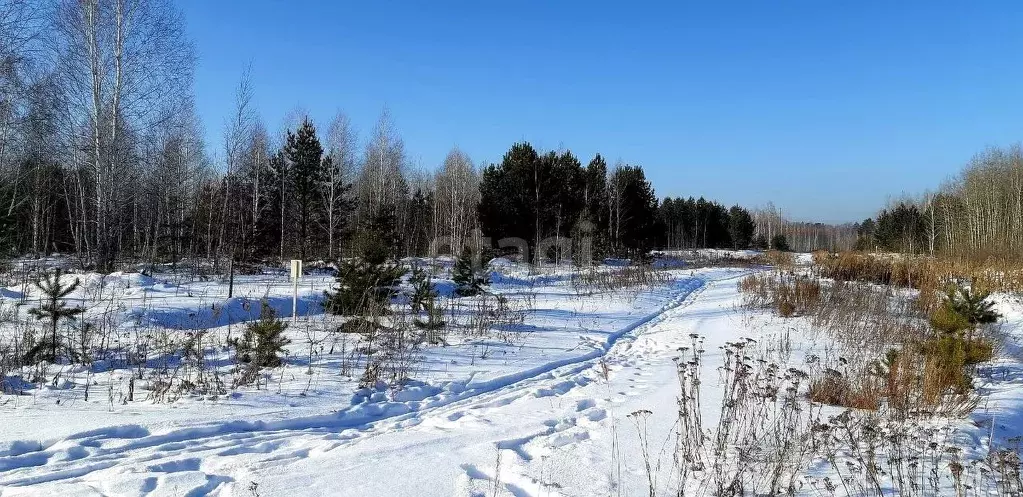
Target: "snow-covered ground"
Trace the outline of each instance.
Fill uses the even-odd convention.
[[[307,352],[309,341],[326,340],[329,317],[320,315],[319,303],[329,278],[307,278],[303,284],[299,320],[288,330],[293,338],[287,367],[273,371],[265,389],[241,387],[222,395],[190,395],[172,402],[122,401],[127,371],[68,371],[68,385],[34,385],[23,395],[3,396],[0,408],[0,495],[301,496],[541,496],[650,495],[651,477],[658,495],[674,495],[681,482],[671,468],[680,387],[676,357],[698,337],[703,339],[705,426],[715,424],[723,393],[718,369],[726,361],[726,344],[750,337],[766,350],[783,340],[792,347],[793,362],[814,351],[820,337],[800,330],[789,321],[742,310],[736,281],[756,269],[716,268],[671,271],[671,280],[648,288],[583,293],[571,282],[571,268],[552,268],[538,275],[508,263],[494,277],[493,289],[521,307],[521,320],[500,334],[423,348],[412,381],[402,389],[358,389],[357,379],[339,373],[339,354],[327,351]],[[238,333],[238,322],[258,316],[258,300],[266,297],[285,314],[291,312],[288,281],[272,276],[245,276],[236,281],[235,298],[227,299],[223,282],[170,283],[137,275],[112,275],[100,283],[87,278],[74,298],[89,306],[91,317],[110,315],[125,330],[144,322],[178,332],[206,330],[216,334]],[[952,423],[978,447],[996,445],[1023,433],[1023,361],[1017,345],[1023,343],[1023,306],[1006,297],[1001,302],[1006,344],[998,360],[987,366],[979,382],[984,399],[971,418]],[[83,380],[93,384],[89,401],[84,400]],[[7,301],[21,299],[17,289],[9,289]]]

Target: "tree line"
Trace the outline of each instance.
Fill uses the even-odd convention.
[[[208,144],[193,105],[195,49],[185,35],[183,16],[171,0],[0,0],[0,250],[8,254],[74,253],[87,265],[109,271],[118,261],[173,262],[203,258],[218,266],[230,261],[261,261],[294,258],[331,260],[360,251],[364,244],[382,242],[392,257],[443,251],[457,254],[464,245],[483,250],[483,239],[517,238],[534,260],[562,257],[573,241],[588,240],[595,256],[637,256],[654,249],[766,247],[778,233],[793,240],[795,233],[764,224],[758,212],[701,198],[658,198],[642,167],[620,162],[611,167],[599,153],[584,165],[569,151],[539,151],[527,143],[514,143],[499,163],[480,166],[455,147],[434,172],[413,169],[395,124],[386,109],[364,141],[343,111],[319,129],[304,113],[291,114],[279,131],[271,132],[259,116],[248,71],[242,75],[220,144]]]
[[[948,179],[935,191],[925,193],[915,198],[903,198],[882,209],[876,217],[866,219],[857,225],[857,247],[866,250],[877,250],[978,259],[990,257],[1017,258],[1023,249],[1023,148],[1018,145],[990,148],[974,156],[960,173]]]

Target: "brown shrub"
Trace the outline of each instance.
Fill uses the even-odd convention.
[[[882,281],[917,281],[938,289],[940,280],[919,269],[925,265],[912,262],[886,265],[862,256],[835,256],[821,256],[817,259],[837,260],[833,268],[866,268],[871,278],[877,277],[883,283],[842,280],[822,283],[817,279],[778,272],[755,274],[738,282],[746,307],[771,309],[782,317],[807,316],[811,325],[827,334],[845,356],[840,365],[811,372],[808,396],[815,402],[861,409],[884,409],[901,415],[928,413],[962,415],[975,403],[972,380],[976,364],[993,358],[992,342],[984,336],[965,332],[973,329],[938,299],[938,306],[926,313],[918,299],[907,298],[906,293]]]
[[[1023,292],[1023,260],[1010,258],[956,259],[944,257],[930,257],[899,254],[874,254],[859,252],[844,252],[837,254],[814,254],[814,265],[817,273],[822,277],[842,281],[866,282],[921,290],[920,301],[923,310],[929,311],[934,309],[940,289],[957,282],[969,281],[974,289],[981,292],[1000,291]]]
[[[815,377],[810,381],[807,392],[808,398],[812,401],[825,404],[843,406],[847,404],[847,400],[849,396],[850,386],[848,381],[839,371],[832,369],[826,369],[821,376]]]
[[[990,341],[983,339],[968,340],[955,336],[944,335],[898,349],[891,349],[884,356],[873,361],[865,367],[851,368],[845,359],[840,359],[844,373],[831,368],[812,372],[808,396],[814,402],[859,409],[878,409],[883,406],[898,416],[926,413],[935,413],[947,415],[963,415],[976,403],[976,396],[972,388],[972,375],[976,364],[989,360],[994,356]]]
[[[777,303],[778,307],[777,311],[780,316],[786,318],[794,316],[796,311],[796,306],[791,302],[787,300],[779,300]]]
[[[739,281],[738,286],[739,291],[745,295],[745,305],[750,308],[768,308],[774,310],[783,317],[789,317],[808,314],[815,311],[820,302],[821,296],[821,286],[817,279],[800,276],[796,276],[779,273],[761,273],[748,276]]]
[[[829,405],[847,407],[856,409],[875,410],[881,406],[883,394],[874,381],[862,381],[866,378],[855,376],[851,377],[836,370],[828,368],[823,373],[811,379],[807,393],[808,397],[811,401]]]
[[[840,281],[849,281],[866,282],[901,287],[917,288],[929,275],[926,266],[918,259],[892,255],[888,256],[851,252],[845,252],[815,259],[819,276]]]
[[[779,269],[788,270],[794,269],[795,265],[795,256],[793,253],[774,250],[765,252],[764,257],[769,265],[773,266]]]

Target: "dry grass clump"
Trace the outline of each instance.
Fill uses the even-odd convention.
[[[817,380],[821,392],[838,392],[840,395],[822,395],[820,401],[849,407],[884,406],[895,412],[903,414],[933,413],[947,415],[963,415],[975,406],[976,396],[972,387],[973,375],[978,364],[991,360],[993,356],[993,342],[983,332],[983,326],[998,320],[984,294],[974,294],[965,289],[956,293],[949,292],[937,309],[928,316],[917,309],[902,304],[902,315],[894,313],[899,307],[891,302],[906,302],[907,298],[889,294],[878,301],[884,304],[864,307],[874,315],[865,317],[867,322],[886,323],[896,326],[884,335],[871,334],[877,346],[884,347],[885,354],[856,369],[853,375],[822,377]],[[847,336],[857,328],[847,328],[851,316],[832,324],[832,328],[845,329],[839,336]]]
[[[993,448],[984,454],[967,454],[957,446],[953,431],[921,417],[891,416],[885,406],[908,391],[895,391],[919,376],[911,372],[914,359],[891,352],[862,377],[849,374],[852,365],[840,359],[839,370],[823,368],[819,361],[810,364],[811,373],[794,368],[784,368],[771,351],[760,348],[753,339],[744,339],[721,346],[724,362],[717,372],[724,397],[713,406],[703,403],[703,338],[691,334],[693,346],[680,348],[677,363],[680,388],[674,448],[663,448],[679,488],[661,488],[656,468],[663,469],[663,460],[652,450],[646,420],[651,411],[639,410],[628,416],[636,421],[650,495],[791,495],[804,492],[822,495],[1020,495],[1023,485],[1017,448]],[[831,410],[821,408],[821,400],[850,408],[826,417]],[[807,385],[816,402],[808,406],[798,398]],[[718,409],[715,424],[704,418],[707,408]],[[820,369],[822,379],[806,385],[814,369]]]
[[[739,281],[739,290],[744,294],[746,306],[753,308],[768,308],[776,310],[782,317],[790,317],[809,314],[815,311],[820,302],[821,294],[821,287],[818,280],[803,276],[788,275],[780,273],[762,273],[748,276]]]
[[[853,252],[842,252],[844,253],[815,256],[814,261],[818,274],[822,277],[842,281],[865,282],[898,287],[919,288],[923,281],[935,275],[927,259],[896,255],[878,255]]]
[[[776,268],[784,270],[792,270],[795,266],[795,255],[790,252],[786,252],[775,250],[769,250],[762,255],[768,264]]]
[[[901,291],[891,287],[849,282],[821,282],[821,303],[816,308],[816,312],[810,316],[811,324],[817,329],[827,334],[834,340],[848,350],[881,351],[912,341],[925,338],[928,332],[925,314]]]
[[[831,368],[820,368],[812,372],[807,396],[815,402],[858,409],[875,410],[882,409],[897,418],[918,415],[933,415],[959,416],[967,414],[975,406],[977,398],[972,386],[972,374],[977,364],[990,360],[993,354],[990,342],[985,340],[966,340],[957,337],[943,336],[895,349],[891,349],[882,357],[855,368],[847,367],[841,371]]]
[[[619,290],[654,286],[666,283],[670,280],[670,276],[667,272],[655,269],[647,265],[634,265],[610,269],[592,268],[572,274],[572,282],[576,289],[582,293],[605,292],[613,292]]]
[[[976,496],[1017,496],[1023,494],[1023,481],[1020,477],[1019,447],[992,448],[985,454],[968,453],[955,443],[955,428],[924,422],[892,418],[875,412],[850,409],[818,423],[813,430],[815,436],[812,442],[818,460],[831,469],[830,474],[810,476],[803,481],[819,495],[893,495],[920,497],[937,495]]]
[[[763,273],[745,278],[738,283],[748,309],[772,309],[780,317],[805,316],[813,327],[825,333],[844,356],[825,365],[819,358],[812,357],[808,397],[815,402],[858,409],[883,410],[900,415],[921,414],[961,415],[972,408],[977,398],[971,387],[976,366],[993,358],[993,341],[984,333],[984,325],[996,320],[986,294],[962,290],[944,293],[928,314],[903,292],[890,286],[840,281],[823,283],[817,278],[776,273]]]
[[[864,282],[903,288],[920,289],[917,305],[926,312],[933,311],[941,302],[941,290],[949,286],[969,282],[972,289],[985,292],[1023,292],[1023,260],[1006,258],[963,259],[917,256],[901,254],[874,254],[859,252],[845,252],[837,254],[815,253],[813,258],[815,273],[822,277],[840,281]]]
[[[801,473],[812,460],[814,429],[821,409],[803,405],[798,399],[807,375],[801,370],[784,368],[770,356],[757,349],[757,341],[747,338],[720,347],[724,360],[718,371],[723,397],[715,408],[720,412],[713,420],[704,418],[707,410],[703,404],[703,344],[701,336],[692,335],[692,346],[679,349],[680,356],[676,361],[680,389],[672,464],[681,488],[663,495],[778,495],[795,493]],[[649,495],[658,495],[656,486],[651,485]]]
[[[852,376],[832,368],[826,368],[814,373],[807,390],[807,396],[811,401],[823,404],[840,406],[868,410],[875,410],[880,408],[883,395],[876,382],[870,381],[863,375]]]

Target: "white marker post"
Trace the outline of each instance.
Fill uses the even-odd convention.
[[[299,281],[302,274],[302,260],[291,260],[291,277],[293,285],[293,311],[292,322],[296,322],[298,317],[297,308],[297,304]]]

